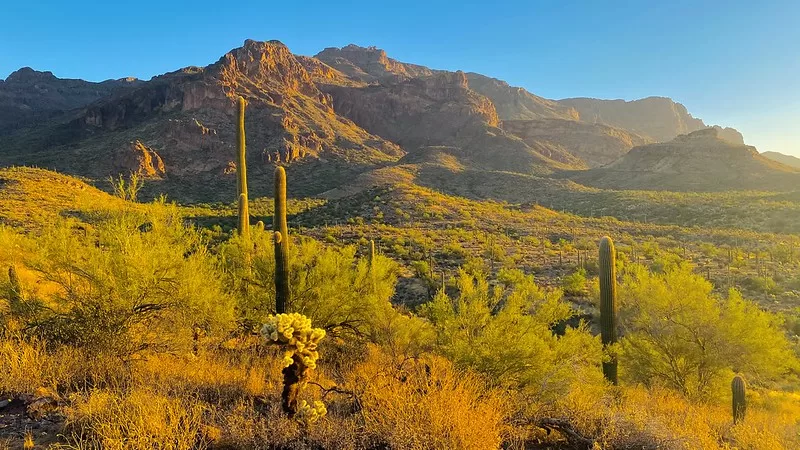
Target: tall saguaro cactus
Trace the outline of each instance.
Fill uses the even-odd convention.
[[[733,417],[734,423],[738,423],[744,420],[746,409],[746,384],[744,380],[741,376],[738,375],[733,378],[731,385],[732,391],[732,401]]]
[[[288,248],[289,246],[289,239],[287,219],[286,194],[286,174],[284,168],[279,166],[275,171],[274,215],[273,220],[273,230],[275,233],[275,277],[276,299],[276,311],[278,314],[285,313],[287,305],[290,300]]]
[[[246,103],[244,97],[239,97],[238,102],[238,117],[237,140],[238,149],[237,172],[238,212],[238,229],[241,236],[249,236],[249,212],[247,183],[246,166],[246,147],[245,124],[245,111]]]
[[[617,342],[616,292],[616,254],[612,239],[607,236],[601,239],[599,249],[599,270],[600,292],[600,315],[601,337],[603,345],[607,347]],[[603,363],[603,371],[605,378],[615,385],[618,384],[616,357],[612,355],[611,360]]]

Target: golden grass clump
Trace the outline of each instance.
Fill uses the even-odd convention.
[[[508,400],[501,392],[489,389],[479,377],[467,371],[456,370],[447,359],[431,356],[419,360],[394,358],[373,347],[367,359],[354,370],[348,383],[357,393],[362,409],[365,432],[391,448],[418,449],[487,449],[498,448],[504,440],[510,407]]]
[[[209,410],[209,406],[191,397],[170,397],[143,387],[138,387],[127,392],[123,391],[93,390],[85,394],[76,394],[71,399],[71,404],[67,411],[67,428],[72,439],[79,448],[130,449],[160,449],[183,450],[208,448],[209,443],[208,428],[203,422],[203,416]]]

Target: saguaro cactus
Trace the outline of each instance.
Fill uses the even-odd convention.
[[[237,139],[238,149],[237,172],[238,210],[238,227],[239,233],[243,236],[249,236],[249,214],[248,195],[246,169],[246,152],[245,121],[245,111],[246,103],[243,97],[239,97],[238,102],[238,118]]]
[[[745,419],[746,407],[746,384],[744,380],[741,376],[738,375],[733,378],[731,386],[732,390],[732,410],[734,423],[738,423]]]
[[[374,240],[370,240],[369,245],[370,245],[369,250],[369,261],[370,269],[372,272],[375,262],[375,245]]]
[[[289,239],[287,219],[286,194],[286,174],[284,168],[279,166],[275,171],[275,192],[273,225],[273,229],[275,233],[275,269],[276,307],[276,313],[281,314],[286,312],[286,308],[290,300],[288,248],[289,246]]]
[[[616,291],[616,254],[612,239],[607,236],[601,239],[599,247],[599,270],[600,292],[600,315],[601,337],[603,345],[607,347],[617,342]],[[616,357],[612,355],[611,360],[603,363],[603,371],[605,378],[615,385],[618,384]]]

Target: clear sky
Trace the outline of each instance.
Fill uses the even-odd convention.
[[[99,80],[132,76],[144,79],[188,65],[207,65],[247,39],[283,41],[297,54],[313,55],[325,47],[355,44],[384,48],[392,58],[442,69],[473,71],[500,78],[547,98],[586,97],[634,99],[653,95],[668,96],[686,105],[690,112],[708,123],[735,127],[744,134],[746,142],[764,151],[773,150],[800,156],[800,0],[703,1],[519,0],[502,2],[414,0],[345,2],[304,0],[216,1],[141,0],[134,2],[3,0],[0,6],[0,79],[22,66],[51,71],[60,77]]]

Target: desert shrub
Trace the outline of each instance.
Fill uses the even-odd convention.
[[[194,328],[201,328],[207,332],[218,331],[229,327],[233,317],[232,303],[222,290],[204,243],[196,231],[184,226],[174,207],[158,204],[142,213],[120,213],[103,220],[92,229],[76,229],[68,219],[57,223],[36,238],[37,250],[23,260],[24,269],[34,273],[38,286],[26,294],[20,319],[25,330],[51,343],[62,343],[113,354],[124,358],[146,350],[187,350],[191,342]]]
[[[562,288],[564,292],[570,295],[582,295],[586,292],[587,279],[586,277],[587,271],[581,268],[562,279]]]
[[[719,404],[692,401],[674,390],[657,387],[627,386],[616,391],[610,391],[604,394],[595,392],[586,395],[575,389],[561,400],[561,416],[568,418],[577,431],[596,440],[596,448],[627,449],[631,448],[679,450],[688,449],[773,449],[796,448],[799,442],[797,434],[798,414],[796,399],[783,397],[774,400],[773,412],[762,405],[759,394],[748,400],[754,406],[757,402],[760,407],[748,409],[748,419],[734,426],[731,419],[730,405],[726,401]]]
[[[484,277],[470,275],[465,269],[460,272],[457,281],[459,296],[453,300],[441,291],[431,302],[421,307],[421,314],[432,322],[437,332],[439,349],[461,367],[469,367],[488,375],[499,384],[526,388],[543,396],[555,396],[567,389],[571,383],[577,380],[596,382],[599,378],[599,361],[603,358],[599,340],[591,335],[586,327],[569,328],[564,336],[556,336],[551,329],[557,323],[574,315],[571,307],[561,300],[561,291],[544,291],[535,284],[533,277],[524,275],[521,271],[504,269],[497,275],[502,284],[491,288]]]
[[[712,293],[712,285],[700,276],[693,273],[688,265],[679,265],[662,274],[653,274],[641,266],[632,266],[626,274],[619,291],[621,324],[624,336],[622,340],[622,365],[625,375],[629,380],[650,385],[662,385],[675,389],[692,398],[703,398],[713,394],[715,389],[725,386],[731,371],[743,373],[750,380],[763,382],[780,377],[797,364],[777,317],[760,309],[754,304],[745,300],[733,289],[725,300]]]
[[[376,342],[408,347],[423,345],[425,326],[418,319],[398,313],[390,303],[395,287],[397,266],[392,260],[377,254],[371,269],[367,258],[356,258],[356,248],[352,246],[337,248],[328,247],[312,239],[293,237],[290,249],[290,272],[291,302],[287,307],[289,311],[303,314],[334,338],[343,336],[364,338]],[[253,250],[246,252],[243,242],[236,237],[219,248],[220,263],[226,275],[226,285],[239,299],[238,314],[248,326],[257,325],[273,311],[275,306],[274,279],[274,254],[271,233],[254,231],[252,233]],[[248,257],[253,265],[247,266]]]
[[[781,292],[780,288],[772,277],[749,276],[742,279],[742,286],[747,289],[761,293],[766,292],[772,294],[777,294]]]

